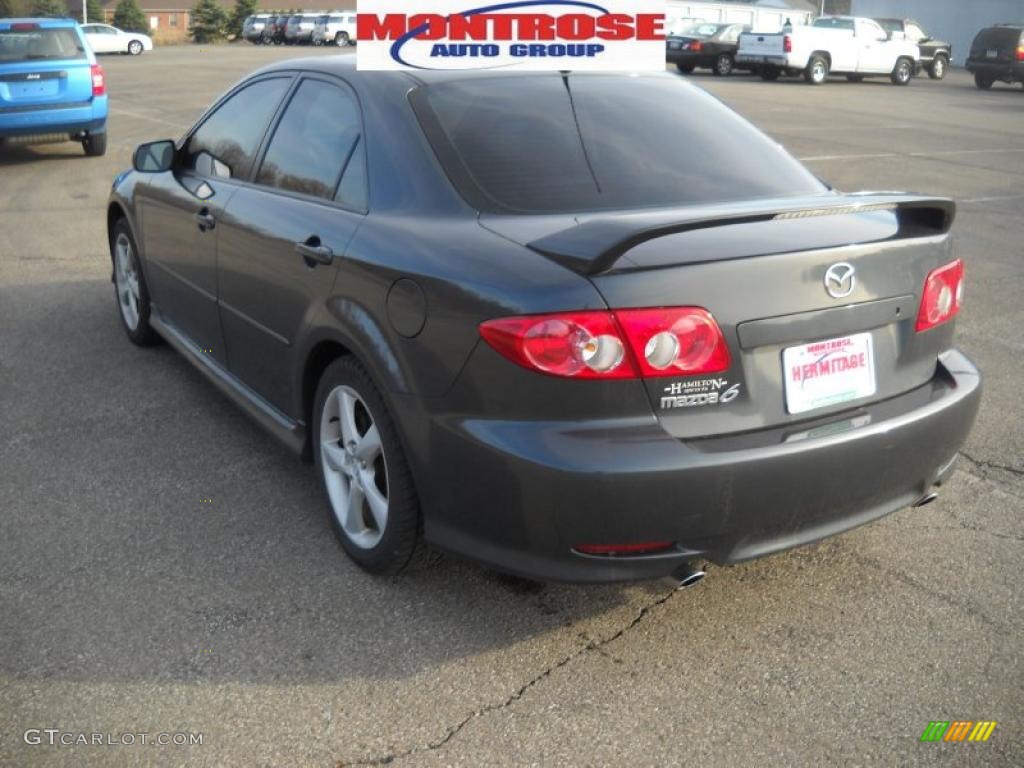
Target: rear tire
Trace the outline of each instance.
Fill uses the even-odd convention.
[[[344,32],[338,32],[335,37],[335,45],[339,47],[346,47],[350,45],[350,41],[348,33]]]
[[[107,133],[101,133],[89,134],[86,138],[82,140],[82,145],[86,155],[92,157],[97,157],[105,155],[107,147]]]
[[[759,73],[762,80],[768,82],[773,82],[778,80],[781,74],[780,68],[771,65],[767,65],[762,67]]]
[[[975,84],[978,89],[987,90],[991,89],[996,79],[990,75],[978,72],[974,75]]]
[[[713,75],[725,77],[731,74],[734,68],[734,60],[731,54],[723,53],[717,57],[713,71]]]
[[[827,60],[821,56],[816,54],[811,56],[804,73],[804,78],[806,82],[812,85],[821,85],[825,83],[828,77],[829,71],[829,66]]]
[[[680,62],[676,64],[678,71],[683,74],[691,74],[694,70],[696,66],[689,64],[685,64]]]
[[[349,355],[332,362],[322,375],[316,391],[312,417],[312,449],[316,470],[328,502],[329,520],[341,546],[352,560],[366,571],[378,574],[393,574],[403,570],[412,556],[419,538],[419,503],[397,429],[383,398],[363,366]]]
[[[890,77],[892,84],[899,86],[905,86],[909,85],[913,77],[914,69],[914,64],[910,59],[904,58],[900,58],[896,63]]]
[[[928,69],[928,74],[931,79],[937,80],[941,80],[945,77],[948,67],[948,61],[944,55],[936,55]]]

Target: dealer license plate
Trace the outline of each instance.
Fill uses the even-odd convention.
[[[783,372],[787,412],[795,414],[835,405],[873,395],[876,391],[872,338],[869,332],[787,348],[783,352]]]
[[[986,52],[986,57],[989,58],[997,58],[998,56],[998,51],[994,49],[988,49]]]

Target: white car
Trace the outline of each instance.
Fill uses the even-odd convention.
[[[132,55],[138,55],[145,51],[150,51],[153,47],[152,39],[147,35],[136,32],[128,32],[109,25],[96,23],[82,25],[82,29],[89,45],[95,53],[124,53]]]
[[[741,36],[735,63],[758,70],[764,80],[775,80],[782,74],[802,74],[808,83],[819,85],[825,82],[830,74],[841,74],[855,82],[871,76],[888,76],[895,85],[906,85],[911,82],[920,54],[918,46],[904,39],[893,39],[875,20],[860,17],[826,16],[816,19],[811,26],[797,26],[774,34],[748,33]]]
[[[340,46],[354,45],[356,41],[356,15],[354,11],[342,11],[320,16],[317,21],[313,31],[312,42],[316,45],[334,44]]]

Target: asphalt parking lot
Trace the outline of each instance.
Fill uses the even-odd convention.
[[[502,577],[452,558],[435,556],[392,582],[357,571],[334,543],[312,471],[277,446],[168,347],[137,350],[123,337],[111,287],[104,214],[110,183],[138,142],[180,135],[217,93],[265,61],[297,54],[295,49],[170,47],[138,58],[105,57],[111,101],[110,150],[105,158],[89,159],[73,144],[0,152],[0,708],[0,765],[679,765],[1021,765],[1024,761],[1024,424],[1020,393],[1024,361],[1024,91],[1004,85],[979,93],[964,72],[898,89],[885,81],[812,87],[795,80],[770,84],[748,77],[693,77],[786,146],[822,177],[841,189],[902,189],[953,196],[960,205],[955,231],[968,274],[966,308],[959,320],[958,342],[987,375],[981,414],[955,477],[933,505],[901,513],[820,545],[731,568],[712,568],[701,586],[677,593],[665,581],[614,587],[543,585]],[[195,746],[36,746],[23,743],[30,728],[92,733],[202,733]],[[985,744],[923,744],[918,738],[931,720],[996,720],[999,725]]]

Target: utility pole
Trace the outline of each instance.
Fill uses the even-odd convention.
[[[88,23],[87,12],[87,0],[82,0],[82,23],[84,24]]]

